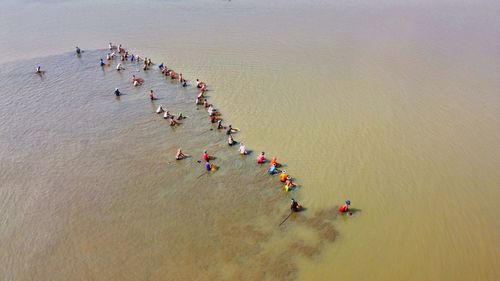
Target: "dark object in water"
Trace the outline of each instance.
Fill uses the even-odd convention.
[[[289,212],[291,213],[278,225],[280,226],[292,215],[294,211]]]

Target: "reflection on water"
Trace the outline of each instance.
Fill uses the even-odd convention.
[[[97,253],[66,262],[88,266],[89,278],[119,279],[119,271],[109,271],[105,265],[124,264],[129,276],[162,276],[168,269],[180,273],[192,267],[207,272],[216,267],[235,279],[258,279],[261,265],[283,277],[285,264],[301,280],[325,280],[325,275],[348,280],[493,280],[498,274],[498,218],[500,151],[500,89],[498,3],[491,1],[353,1],[195,1],[148,1],[133,8],[121,2],[92,3],[79,1],[7,1],[0,11],[0,37],[1,61],[66,52],[78,45],[84,49],[102,48],[109,41],[121,44],[182,71],[187,77],[201,77],[211,85],[210,99],[224,111],[224,120],[244,129],[236,136],[257,152],[262,149],[287,164],[287,170],[297,176],[301,189],[296,195],[310,210],[286,225],[285,230],[265,227],[276,219],[266,214],[281,212],[282,193],[273,195],[245,189],[243,195],[261,196],[258,205],[271,200],[273,211],[259,208],[249,216],[253,236],[232,228],[241,225],[242,220],[216,231],[206,248],[200,246],[208,232],[198,234],[183,223],[190,217],[175,213],[184,198],[195,200],[187,206],[230,206],[232,197],[193,197],[193,193],[213,191],[197,187],[225,175],[225,168],[195,184],[183,176],[196,164],[193,160],[171,164],[182,168],[165,173],[166,151],[175,151],[181,142],[186,152],[199,151],[209,143],[219,144],[207,148],[225,155],[225,141],[205,130],[205,117],[177,128],[175,140],[160,119],[148,114],[154,110],[143,94],[124,87],[126,94],[119,102],[109,98],[109,88],[127,83],[112,72],[98,78],[92,61],[88,74],[104,81],[94,84],[78,81],[60,89],[64,75],[47,76],[42,87],[30,82],[33,65],[1,65],[1,75],[24,83],[7,84],[2,91],[2,160],[1,180],[15,186],[16,193],[2,192],[2,209],[11,210],[1,221],[18,222],[0,230],[1,235],[20,235],[35,225],[45,231],[36,238],[80,232],[89,239],[62,240],[65,244],[45,244],[43,251],[23,251],[24,255],[2,256],[2,261],[17,269],[23,265],[43,264],[42,256],[64,251]],[[346,198],[362,211],[352,217],[335,218],[336,243],[326,243],[321,233],[306,227],[313,217],[340,204]],[[276,184],[253,169],[253,162],[238,161],[226,164],[257,173],[240,176],[259,179],[254,188]],[[242,241],[240,250],[257,259],[226,256],[228,262],[214,264],[236,248],[225,246],[226,239]],[[160,230],[170,231],[175,221],[185,246],[161,235]],[[51,186],[65,194],[54,202],[40,199],[53,197],[35,187]],[[109,218],[121,218],[104,223],[97,219],[110,208],[116,211]],[[17,242],[8,253],[42,244]],[[291,244],[296,251],[292,263],[282,263]],[[223,180],[236,190],[242,183],[227,175]],[[170,206],[175,219],[164,220],[163,209]],[[181,136],[183,130],[200,131],[200,137]],[[222,255],[212,263],[198,254]],[[215,209],[212,220],[223,220],[222,212]],[[65,276],[72,267],[62,267],[57,276]],[[141,217],[144,206],[152,210],[148,218]],[[72,201],[72,214],[60,206]],[[66,94],[88,91],[93,94],[74,96]],[[172,85],[179,93],[168,98],[184,97],[176,85]],[[179,188],[163,188],[174,181]],[[163,18],[169,23],[163,28],[159,23]],[[253,240],[265,243],[252,248]],[[165,163],[152,165],[159,157]],[[54,215],[67,220],[53,220]],[[207,274],[207,279],[220,277]]]

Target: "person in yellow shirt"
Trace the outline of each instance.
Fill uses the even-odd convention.
[[[280,180],[281,182],[285,182],[288,176],[285,170],[283,170],[280,175]]]

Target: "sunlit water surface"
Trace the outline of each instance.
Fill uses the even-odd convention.
[[[0,61],[2,83],[1,97],[0,276],[8,280],[224,280],[278,280],[294,278],[301,280],[494,280],[498,278],[499,248],[500,142],[500,5],[491,1],[412,1],[229,1],[192,1],[3,1],[0,13]],[[211,131],[205,115],[194,108],[195,91],[167,82],[154,71],[143,75],[149,84],[134,90],[128,80],[134,68],[120,74],[97,67],[98,58],[109,41],[122,44],[140,55],[162,61],[191,78],[201,78],[210,84],[210,100],[223,111],[225,121],[243,130],[236,135],[256,152],[262,150],[284,162],[301,187],[291,195],[279,192],[279,184],[254,165],[253,159],[242,159],[224,144],[224,135]],[[155,88],[173,109],[193,116],[173,130],[156,114],[146,95],[149,88]],[[211,176],[196,178],[202,170],[196,161],[204,147],[214,151],[222,168]],[[276,225],[286,214],[289,196],[295,196],[309,208],[280,229]],[[348,198],[358,210],[352,217],[337,217],[332,209]],[[168,164],[178,145],[187,148],[194,158]],[[111,93],[117,85],[128,94],[117,101]],[[79,59],[69,52],[77,45],[88,51]],[[39,63],[48,71],[43,79],[32,72]]]

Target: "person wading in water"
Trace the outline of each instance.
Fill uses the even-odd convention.
[[[301,211],[303,207],[294,199],[292,198],[291,200],[292,202],[290,207],[291,211],[296,212],[297,212]]]

